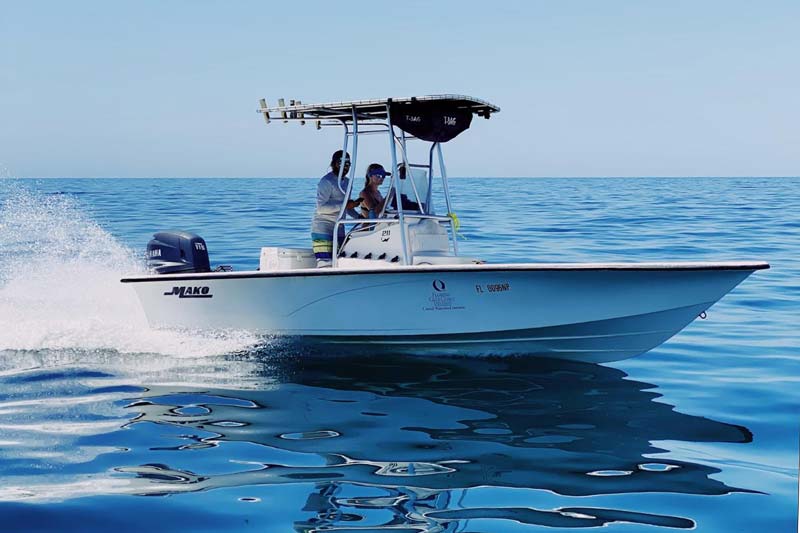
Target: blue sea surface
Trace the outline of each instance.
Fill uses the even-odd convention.
[[[256,531],[529,532],[604,527],[604,531],[788,532],[797,530],[800,399],[800,178],[664,178],[510,179],[464,178],[451,180],[452,199],[461,222],[460,253],[494,262],[566,262],[766,260],[772,269],[758,271],[677,336],[641,357],[602,365],[531,358],[369,357],[304,355],[288,342],[243,331],[151,331],[130,287],[119,283],[120,276],[141,271],[144,246],[156,230],[183,228],[206,238],[213,264],[229,264],[237,270],[257,268],[260,246],[307,246],[316,181],[308,179],[82,179],[2,180],[0,193],[0,529],[10,531]]]

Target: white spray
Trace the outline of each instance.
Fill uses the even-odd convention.
[[[1,180],[0,185],[0,351],[81,350],[110,350],[122,353],[151,353],[187,357],[223,354],[247,349],[259,341],[256,336],[245,332],[222,332],[187,335],[179,332],[153,330],[149,328],[134,291],[119,282],[122,275],[143,272],[143,265],[136,253],[124,246],[86,214],[77,201],[68,195],[47,195],[31,191],[27,184],[14,180]]]

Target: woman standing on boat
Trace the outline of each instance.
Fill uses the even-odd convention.
[[[332,265],[333,242],[334,227],[342,205],[345,201],[345,196],[342,190],[347,190],[348,184],[347,174],[350,167],[350,156],[339,149],[332,156],[330,165],[331,171],[321,178],[317,188],[316,208],[311,227],[313,249],[317,263],[317,267],[328,267]],[[346,209],[355,209],[363,199],[347,200]],[[340,225],[338,240],[339,246],[343,242],[345,234],[344,227]],[[341,184],[338,183],[340,171],[342,176]]]

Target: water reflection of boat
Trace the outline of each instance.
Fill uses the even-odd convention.
[[[220,474],[194,473],[164,464],[125,467],[119,470],[136,475],[134,493],[162,494],[241,486],[308,483],[313,486],[304,509],[315,514],[305,523],[296,525],[300,531],[344,525],[378,510],[391,512],[389,525],[406,524],[414,529],[448,531],[459,520],[478,517],[503,518],[539,524],[586,527],[620,520],[683,528],[694,525],[690,519],[611,509],[562,508],[545,510],[529,509],[464,508],[450,503],[459,490],[477,487],[544,489],[561,495],[582,496],[621,493],[676,493],[718,495],[739,491],[710,476],[719,470],[687,461],[645,458],[662,450],[651,443],[658,440],[745,443],[752,439],[748,429],[676,412],[671,405],[653,401],[658,396],[648,384],[627,380],[620,370],[577,362],[542,363],[524,359],[480,360],[434,358],[409,360],[395,358],[307,360],[280,367],[281,383],[269,391],[210,390],[188,394],[157,386],[129,407],[139,413],[134,421],[176,425],[194,430],[196,436],[171,449],[194,450],[244,442],[263,446],[263,462],[250,459],[242,471]],[[279,453],[288,458],[282,465],[269,460]]]

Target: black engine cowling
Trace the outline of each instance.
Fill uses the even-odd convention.
[[[152,240],[148,243],[146,254],[148,268],[159,274],[205,272],[210,272],[210,265],[208,253],[205,241],[199,236],[190,232],[178,231],[155,233]]]

